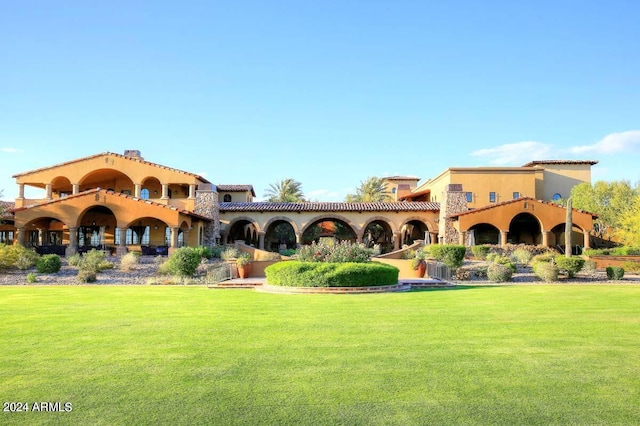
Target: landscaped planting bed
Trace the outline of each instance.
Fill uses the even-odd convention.
[[[357,263],[307,262],[291,261],[277,263],[266,268],[265,273],[268,284],[274,286],[301,287],[365,287],[394,285],[398,283],[398,268],[377,262]]]
[[[640,365],[637,361],[640,336],[640,285],[486,286],[340,297],[328,295],[285,295],[240,291],[212,291],[200,286],[0,286],[0,399],[4,402],[69,402],[71,412],[0,412],[1,424],[294,424],[298,425],[339,424],[635,424],[640,416]]]

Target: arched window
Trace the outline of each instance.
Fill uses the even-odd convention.
[[[141,198],[144,199],[149,199],[149,197],[150,193],[148,188],[143,188],[141,191]]]
[[[562,197],[560,193],[555,193],[553,196],[553,201],[558,201],[562,199]]]
[[[230,194],[225,194],[223,198],[223,202],[231,202],[232,200],[232,198]]]

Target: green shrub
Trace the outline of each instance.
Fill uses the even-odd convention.
[[[12,245],[0,244],[0,270],[12,268],[17,268],[23,270],[28,269],[35,265],[38,258],[37,253],[33,250],[20,245]]]
[[[407,249],[402,252],[402,258],[407,260],[415,258],[416,254],[416,250],[412,249]]]
[[[457,268],[454,275],[454,279],[458,281],[478,280],[487,278],[487,266],[481,265],[464,265],[463,267]]]
[[[28,273],[26,277],[27,283],[31,283],[30,284],[37,282],[37,274],[32,272],[30,273]]]
[[[200,257],[206,259],[210,259],[214,256],[213,255],[212,249],[206,246],[198,246],[193,248],[198,254],[199,252]]]
[[[554,260],[560,272],[567,275],[569,278],[573,278],[577,272],[581,270],[584,265],[584,259],[577,257],[573,256],[568,258],[562,255],[558,255],[560,256],[556,256]]]
[[[495,256],[493,260],[494,265],[495,264],[499,264],[507,267],[513,272],[511,273],[516,273],[517,271],[517,266],[513,263],[512,263],[510,258],[506,256]]]
[[[625,261],[624,263],[623,261],[623,266],[624,270],[629,272],[632,273],[636,273],[640,272],[640,262],[629,261]]]
[[[220,259],[222,253],[225,248],[226,247],[222,246],[218,245],[210,248],[212,258],[215,258]]]
[[[369,262],[372,254],[372,250],[368,248],[363,244],[357,243],[352,243],[348,241],[344,241],[332,245],[321,242],[303,246],[298,249],[298,260],[305,262],[319,262],[342,263],[364,263]]]
[[[471,247],[471,250],[475,258],[482,260],[486,260],[487,256],[491,250],[491,246],[489,245],[476,245]]]
[[[192,247],[183,247],[174,251],[166,262],[166,270],[170,275],[181,276],[193,276],[196,272],[201,260],[200,252]]]
[[[120,260],[120,269],[123,271],[129,271],[135,268],[140,262],[140,257],[137,253],[133,252],[129,252],[123,256]]]
[[[553,262],[539,261],[533,264],[533,270],[535,275],[540,279],[546,282],[552,282],[557,281],[559,272],[558,268]]]
[[[625,256],[640,255],[640,247],[625,246],[619,247],[600,249],[585,249],[583,254],[587,256],[609,256],[607,255],[616,256]]]
[[[78,283],[89,283],[96,282],[97,280],[97,273],[95,270],[85,269],[80,269],[79,268],[78,273],[76,278]]]
[[[78,268],[82,265],[83,259],[80,253],[76,253],[71,256],[67,258],[67,262],[70,266]]]
[[[462,266],[466,252],[466,247],[462,245],[447,244],[439,245],[441,244],[430,245],[430,252],[433,257],[437,260],[444,263],[448,266],[452,268],[456,268]]]
[[[339,263],[317,262],[288,261],[276,263],[265,268],[265,274],[269,285],[299,287],[354,287],[388,285],[397,284],[399,270],[395,267],[377,262],[359,263]]]
[[[624,268],[616,266],[610,266],[606,268],[607,279],[612,280],[621,280],[624,276]]]
[[[294,249],[284,249],[286,250],[281,250],[280,253],[282,256],[286,256],[288,257],[293,256],[297,254],[297,251]]]
[[[493,263],[488,266],[487,271],[487,276],[490,281],[499,282],[506,282],[511,280],[513,272],[509,266],[503,264],[497,263]]]
[[[115,265],[107,260],[106,259],[106,254],[100,250],[92,249],[84,254],[82,257],[78,268],[82,270],[88,270],[96,272],[96,273],[107,269],[112,269]]]
[[[532,252],[523,248],[519,248],[514,251],[510,257],[512,259],[517,263],[521,265],[528,265],[531,260],[532,260],[533,257]]]
[[[549,253],[547,254],[542,254],[536,255],[532,258],[530,262],[534,267],[536,263],[544,262],[542,263],[553,263],[555,256]]]
[[[62,264],[61,260],[59,256],[55,254],[49,254],[45,255],[39,258],[36,265],[38,273],[45,273],[49,274],[52,273],[57,273],[61,268]]]
[[[590,277],[596,277],[597,275],[597,265],[595,261],[591,260],[585,260],[585,262],[583,266],[581,271],[585,274]]]
[[[487,254],[485,259],[489,262],[494,262],[494,260],[501,255],[495,252],[491,252]]]

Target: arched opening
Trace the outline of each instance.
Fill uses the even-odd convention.
[[[77,234],[77,243],[78,251],[82,253],[92,249],[107,250],[114,251],[116,243],[116,226],[117,222],[114,213],[108,208],[104,206],[94,206],[84,211],[79,220]]]
[[[277,220],[270,224],[267,229],[265,235],[265,250],[274,252],[278,252],[289,249],[296,249],[296,237],[294,228],[288,221],[282,220]]]
[[[51,183],[52,194],[53,198],[63,198],[67,196],[72,194],[72,185],[70,181],[67,177],[56,177]]]
[[[108,188],[131,196],[134,192],[134,185],[132,180],[126,175],[118,170],[110,169],[98,169],[89,173],[82,178],[80,182],[80,191],[85,191],[97,188]]]
[[[541,227],[537,218],[529,213],[520,213],[513,218],[510,224],[508,235],[508,242],[512,244],[518,244],[539,245],[542,241]]]
[[[229,230],[227,238],[227,243],[231,244],[236,241],[242,240],[248,245],[257,246],[258,242],[257,234],[257,230],[254,224],[247,220],[239,220],[234,223]]]
[[[411,220],[403,225],[401,229],[402,241],[402,245],[409,245],[413,244],[417,240],[424,240],[428,228],[426,224],[420,221],[416,220]]]
[[[148,198],[152,199],[156,199],[161,197],[162,193],[162,186],[160,182],[156,177],[150,177],[143,180],[142,185],[141,195],[144,199],[145,190],[147,190],[146,193],[148,193]]]
[[[365,227],[363,235],[363,243],[369,248],[373,248],[376,253],[382,254],[390,252],[394,250],[393,239],[393,233],[391,228],[387,222],[380,220],[374,220]]]
[[[550,233],[548,243],[550,247],[553,247],[562,253],[566,253],[565,240],[565,232],[566,224],[562,223],[553,227]],[[571,241],[571,254],[578,255],[582,254],[584,239],[584,235],[581,229],[575,226],[572,228]]]
[[[38,254],[57,254],[61,256],[65,256],[65,250],[69,243],[69,229],[61,222],[55,218],[51,217],[42,217],[25,224],[25,246],[34,248]]]
[[[473,241],[474,244],[469,245],[479,245],[487,244],[498,245],[500,242],[500,233],[499,229],[492,225],[485,223],[473,225],[469,230],[469,235],[472,235]]]
[[[349,224],[342,220],[338,219],[329,218],[327,219],[321,219],[314,222],[305,229],[302,238],[302,244],[310,244],[315,241],[317,243],[321,241],[326,241],[339,242],[346,241],[355,242],[357,241],[357,237],[356,233]]]
[[[170,229],[165,222],[153,217],[142,217],[129,224],[124,233],[124,240],[123,245],[127,246],[129,250],[139,251],[144,255],[168,255],[168,248],[170,244]],[[114,240],[116,245],[121,245],[120,233],[116,233]]]

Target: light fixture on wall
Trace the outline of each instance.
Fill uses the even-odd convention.
[[[154,230],[158,230],[158,225],[155,225],[154,228]]]
[[[94,220],[92,223],[92,226],[96,226],[96,222]]]

